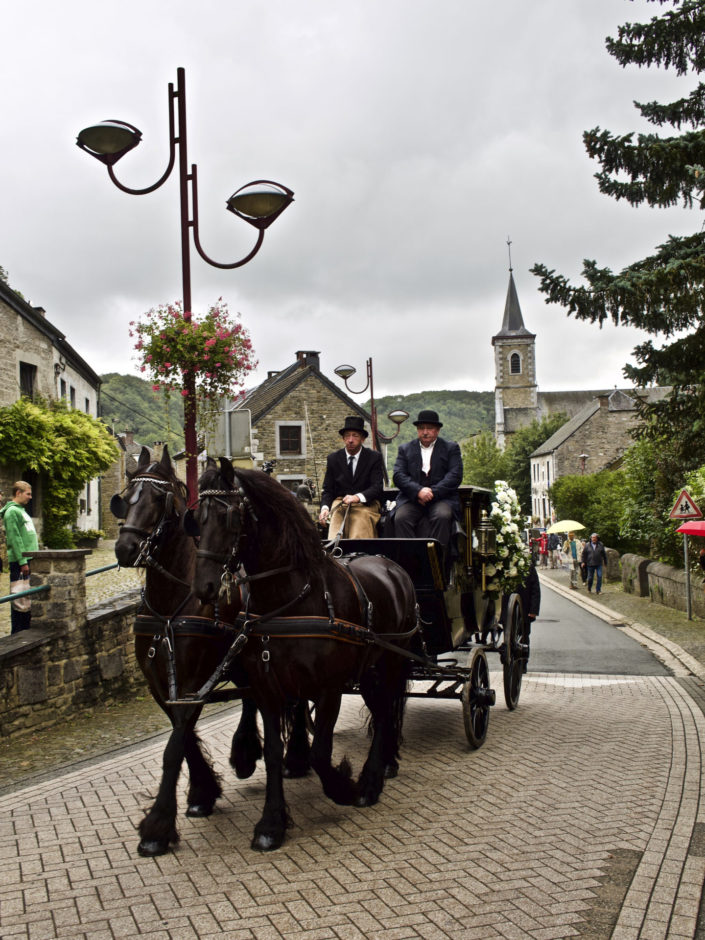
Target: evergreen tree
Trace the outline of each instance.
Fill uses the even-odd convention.
[[[462,445],[462,454],[464,474],[463,483],[487,488],[493,490],[495,481],[505,478],[505,454],[498,446],[492,431],[484,430]]]
[[[655,382],[673,387],[672,395],[663,401],[639,404],[643,423],[639,435],[657,442],[667,436],[678,441],[678,456],[682,469],[697,466],[705,457],[705,235],[697,218],[697,233],[682,237],[671,236],[648,257],[635,262],[618,273],[585,259],[582,273],[588,285],[577,287],[541,263],[531,269],[541,280],[540,290],[547,295],[547,303],[559,303],[577,318],[601,324],[610,317],[616,325],[631,325],[660,338],[659,347],[650,340],[633,349],[637,365],[625,365],[623,374],[640,387]],[[686,207],[705,208],[704,172],[700,164],[705,143],[705,85],[700,81],[688,96],[670,103],[634,102],[640,114],[655,127],[669,126],[679,132],[672,137],[655,133],[615,135],[598,127],[583,133],[586,152],[602,166],[596,177],[601,191],[617,200],[624,199],[634,206],[668,207],[681,203]],[[671,7],[645,23],[627,23],[619,28],[617,39],[607,38],[607,50],[621,65],[656,66],[674,70],[677,75],[700,74],[705,70],[705,0],[647,0]]]

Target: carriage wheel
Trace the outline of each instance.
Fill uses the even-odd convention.
[[[489,669],[484,651],[477,649],[473,652],[470,665],[470,678],[463,686],[461,698],[466,735],[471,748],[477,749],[483,744],[487,734],[489,720],[490,708],[495,702],[495,692],[490,688],[489,679]]]
[[[505,635],[505,640],[502,652],[504,697],[508,710],[514,710],[518,705],[525,666],[528,660],[528,646],[525,630],[523,611],[521,600],[517,594],[512,594],[509,599],[506,616]]]

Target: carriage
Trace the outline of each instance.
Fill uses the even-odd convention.
[[[156,700],[170,717],[174,729],[165,750],[159,795],[140,825],[142,856],[162,855],[176,840],[176,783],[184,759],[190,775],[187,816],[209,816],[222,787],[200,748],[195,726],[205,703],[242,698],[242,718],[233,739],[230,761],[239,778],[250,777],[260,756],[264,756],[267,774],[265,809],[255,828],[252,847],[265,852],[280,847],[290,824],[282,779],[316,770],[327,796],[341,805],[369,806],[377,803],[386,779],[397,775],[404,706],[409,695],[461,699],[467,740],[474,749],[484,742],[495,694],[490,687],[487,653],[500,654],[507,707],[516,708],[529,650],[519,595],[504,598],[499,616],[485,583],[485,566],[492,553],[489,490],[461,486],[462,517],[449,550],[430,539],[343,540],[323,552],[319,534],[299,500],[261,471],[235,471],[229,460],[210,461],[199,483],[198,517],[186,511],[186,492],[174,473],[166,449],[161,461],[152,463],[145,449],[124,493],[115,495],[110,508],[124,520],[115,550],[121,564],[146,566],[144,609],[135,622],[136,655]],[[359,778],[354,781],[348,761],[332,765],[333,734],[343,694],[354,692],[362,697],[370,712],[371,748]],[[261,716],[265,742],[260,742],[255,711]],[[198,548],[190,536],[199,530]]]
[[[359,553],[384,556],[399,564],[411,576],[420,610],[422,629],[415,648],[402,654],[412,657],[411,678],[415,681],[407,697],[432,698],[457,698],[461,700],[466,736],[471,747],[479,748],[486,738],[491,707],[497,698],[491,686],[487,654],[498,654],[502,668],[504,698],[508,709],[513,711],[518,706],[523,675],[527,669],[530,646],[526,631],[521,599],[517,593],[495,600],[487,589],[484,567],[494,553],[493,528],[488,520],[492,494],[488,489],[462,484],[459,490],[462,518],[455,524],[451,546],[443,546],[432,538],[400,539],[385,537],[367,540],[340,540],[336,550],[343,556]],[[397,491],[388,489],[384,493],[385,504],[393,502]],[[380,528],[383,534],[394,526],[382,519]]]

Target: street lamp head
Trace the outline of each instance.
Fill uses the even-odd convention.
[[[395,423],[398,427],[406,421],[409,417],[409,413],[401,409],[397,409],[387,414],[388,419]]]
[[[346,382],[351,376],[355,374],[356,370],[354,366],[344,364],[337,367],[333,370],[335,374],[341,378]]]
[[[265,230],[290,204],[294,198],[294,192],[281,184],[266,180],[260,180],[245,185],[238,190],[228,199],[226,204],[229,211],[248,222],[259,230]]]
[[[125,122],[114,120],[108,120],[84,129],[79,133],[76,141],[78,147],[108,166],[112,166],[124,155],[139,144],[142,134],[136,127]]]

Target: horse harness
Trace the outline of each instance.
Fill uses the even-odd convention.
[[[227,553],[217,553],[198,548],[196,556],[222,562],[221,588],[230,604],[233,584],[239,588],[245,607],[231,624],[220,620],[217,615],[214,621],[201,618],[184,618],[178,622],[169,617],[164,634],[155,633],[148,655],[151,660],[156,654],[157,644],[165,639],[167,647],[170,704],[194,704],[205,700],[216,684],[225,678],[235,658],[244,648],[249,638],[259,637],[262,646],[261,657],[266,672],[272,657],[269,646],[271,638],[331,638],[356,645],[369,647],[378,646],[406,655],[411,655],[373,630],[374,609],[359,579],[349,564],[355,556],[334,559],[352,583],[360,608],[362,624],[354,623],[336,616],[332,597],[323,575],[323,593],[329,616],[285,616],[286,611],[310,594],[312,587],[309,579],[297,595],[273,611],[259,615],[249,610],[251,582],[296,570],[293,564],[250,575],[245,572],[239,559],[240,538]],[[233,639],[222,661],[196,695],[179,698],[177,694],[173,643],[176,635],[198,635],[223,636],[233,634]],[[226,507],[226,527],[234,532],[233,518],[237,508],[242,529],[249,513],[256,527],[257,517],[250,500],[241,487],[235,490],[203,490],[198,499],[214,500]],[[144,617],[135,622],[135,632],[144,635],[159,621]],[[409,632],[392,634],[397,641],[408,639],[420,629],[418,605],[415,625]],[[364,669],[368,655],[361,660],[360,673]],[[234,498],[239,500],[237,507],[231,503]],[[207,517],[208,502],[204,509]],[[207,626],[205,634],[200,631]]]

